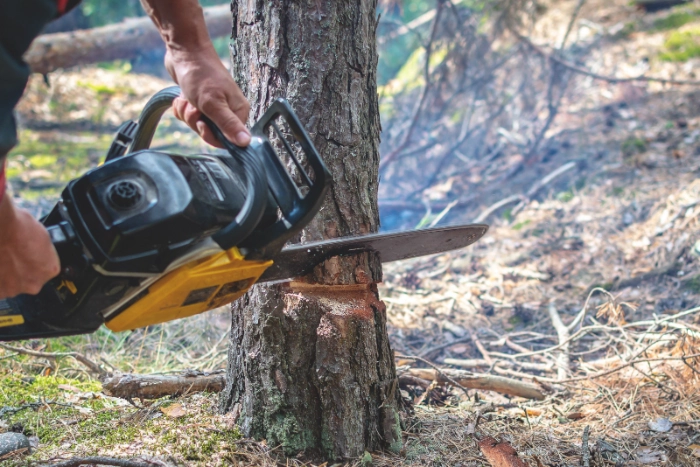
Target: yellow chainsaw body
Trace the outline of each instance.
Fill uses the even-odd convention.
[[[166,274],[139,294],[133,304],[105,323],[108,328],[116,332],[130,330],[194,315],[231,303],[243,295],[274,261],[246,260],[237,247],[186,264]]]

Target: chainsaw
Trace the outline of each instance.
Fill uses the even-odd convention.
[[[236,301],[255,283],[280,281],[308,274],[317,265],[334,256],[377,251],[382,263],[461,248],[478,240],[488,230],[486,225],[471,225],[342,238],[298,245],[285,246],[318,212],[332,181],[329,172],[288,101],[277,99],[251,130],[251,144],[243,149],[228,141],[212,121],[202,117],[226,149],[220,154],[176,155],[149,148],[162,115],[180,94],[179,87],[170,87],[155,94],[145,106],[137,122],[128,121],[119,128],[102,164],[67,184],[54,208],[41,221],[47,229],[61,261],[61,273],[45,285],[37,295],[21,295],[0,301],[0,341],[92,333],[103,324],[113,332],[127,331],[198,314]]]

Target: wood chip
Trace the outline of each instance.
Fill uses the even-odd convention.
[[[166,407],[161,407],[161,411],[169,418],[179,418],[186,415],[186,413],[181,404],[177,403],[172,404]]]
[[[478,444],[484,456],[492,467],[529,467],[523,460],[519,458],[516,450],[507,442],[499,442],[492,437],[485,437],[478,441]]]

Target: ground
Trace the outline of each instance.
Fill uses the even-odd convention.
[[[466,250],[387,265],[380,295],[387,305],[389,328],[401,375],[424,365],[412,357],[421,357],[443,368],[465,368],[480,374],[492,374],[537,383],[546,398],[534,401],[487,391],[467,391],[431,384],[428,389],[402,380],[401,389],[405,403],[404,448],[401,454],[371,453],[349,464],[487,466],[488,462],[476,442],[488,435],[509,443],[530,466],[582,465],[584,436],[591,447],[590,465],[700,466],[700,366],[700,87],[652,82],[614,83],[591,79],[578,81],[550,132],[549,155],[500,187],[472,177],[469,187],[479,193],[480,203],[469,211],[454,212],[460,222],[479,217],[491,227],[486,237]],[[47,360],[0,349],[0,414],[3,429],[22,430],[38,444],[31,456],[7,460],[0,465],[22,465],[87,455],[146,458],[175,465],[250,465],[305,464],[301,459],[278,459],[275,447],[241,437],[232,418],[216,413],[216,393],[131,403],[102,394],[97,376],[70,357]],[[39,216],[50,208],[63,183],[101,161],[113,131],[124,119],[135,118],[149,95],[170,83],[153,77],[128,73],[118,65],[52,73],[48,87],[41,77],[34,77],[20,106],[21,144],[11,153],[8,175],[19,202]],[[588,60],[599,74],[622,76],[648,75],[693,81],[700,62],[700,17],[694,5],[648,15],[621,1],[589,2],[581,12],[591,30],[601,27],[620,36],[598,48]],[[80,351],[111,371],[143,373],[224,369],[229,319],[225,309],[197,317],[120,335],[104,330],[89,336],[20,343],[25,347],[46,352]],[[180,123],[167,119],[153,146],[182,151],[204,151],[202,144]],[[576,2],[562,2],[540,21],[540,38],[560,32]],[[570,324],[583,309],[586,316],[564,336],[552,325],[554,316]],[[535,188],[539,190],[522,202],[489,209],[501,200]],[[442,190],[446,198],[464,182],[460,179]],[[537,186],[558,168],[563,170],[559,176]],[[563,350],[569,358],[565,368],[560,365]]]

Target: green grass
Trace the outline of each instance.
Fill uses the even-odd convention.
[[[621,145],[621,151],[624,157],[630,157],[636,154],[645,152],[647,150],[647,146],[646,142],[642,139],[637,137],[628,137]]]
[[[673,11],[668,15],[662,18],[655,20],[653,24],[652,29],[656,31],[662,31],[674,29],[677,29],[684,25],[700,19],[700,9],[696,8],[691,9],[685,9],[677,11]]]
[[[683,31],[675,31],[670,33],[664,44],[664,50],[659,54],[659,58],[665,61],[680,62],[684,62],[692,58],[700,56],[700,28],[694,28]]]
[[[24,130],[19,134],[19,144],[10,152],[7,167],[7,176],[14,186],[19,188],[19,194],[24,197],[30,199],[40,196],[55,196],[61,191],[64,184],[83,173],[88,169],[95,166],[102,161],[111,142],[112,135],[102,134],[82,133],[74,135],[70,138],[60,138],[53,135]],[[29,183],[40,179],[47,182],[55,182],[57,187],[40,190],[29,189]]]
[[[0,417],[8,426],[21,427],[26,435],[39,437],[39,449],[28,457],[0,462],[0,467],[13,467],[47,459],[60,452],[63,456],[87,452],[91,455],[99,455],[124,446],[143,443],[144,439],[151,440],[152,449],[163,450],[180,460],[206,462],[218,453],[235,451],[235,441],[243,438],[239,428],[222,425],[215,409],[218,398],[216,394],[195,395],[177,401],[183,404],[187,414],[179,418],[169,418],[161,413],[160,408],[168,404],[169,399],[158,400],[140,410],[101,394],[101,385],[98,381],[74,379],[57,376],[29,376],[18,373],[0,375]]]
[[[556,195],[557,200],[558,200],[565,203],[570,201],[574,198],[574,194],[572,191],[568,190],[568,191],[561,192]]]
[[[696,275],[684,281],[683,282],[683,288],[691,292],[696,293],[700,293],[700,275]]]
[[[518,231],[522,230],[523,228],[531,223],[531,220],[527,219],[528,220],[523,220],[525,221],[515,223],[512,227],[513,230]]]

